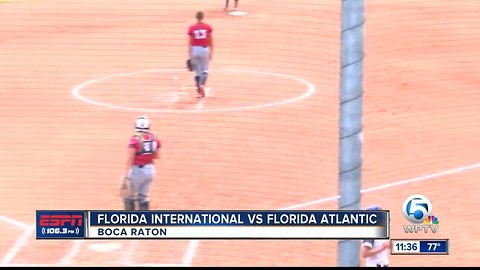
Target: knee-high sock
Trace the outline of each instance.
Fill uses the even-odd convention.
[[[201,83],[201,77],[199,76],[195,76],[195,81],[197,89],[199,87]]]
[[[202,75],[201,85],[205,85],[207,81],[208,75],[207,71],[206,73],[205,71]]]

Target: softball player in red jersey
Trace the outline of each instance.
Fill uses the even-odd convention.
[[[203,22],[204,16],[203,12],[199,11],[196,15],[197,23],[190,26],[188,30],[189,40],[189,45],[188,47],[189,55],[195,74],[195,80],[197,91],[197,97],[200,98],[205,97],[204,87],[205,88],[208,75],[208,66],[209,62],[212,58],[213,50],[213,38],[212,34],[213,30],[210,25]]]
[[[361,253],[362,257],[366,260],[365,266],[378,267],[388,267],[389,263],[389,256],[390,240],[388,239],[383,240],[383,239],[367,239],[363,240]],[[369,207],[366,209],[371,211],[376,210],[383,210],[380,206],[375,205]]]
[[[132,211],[137,209],[142,210],[149,210],[149,205],[148,194],[150,187],[155,175],[154,160],[159,158],[161,143],[155,135],[150,132],[150,122],[148,118],[144,116],[141,116],[136,119],[135,126],[136,134],[131,137],[129,141],[126,169],[124,180],[122,186],[122,191],[125,209],[125,210]],[[136,202],[138,202],[138,207],[136,207]]]
[[[229,0],[226,0],[225,5],[225,6],[224,10],[228,10],[229,6]],[[236,0],[235,1],[234,6],[234,10],[238,10],[238,2],[240,1]]]

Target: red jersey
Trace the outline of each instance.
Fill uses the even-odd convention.
[[[145,134],[136,135],[132,136],[129,141],[129,147],[135,149],[136,151],[133,164],[136,165],[143,165],[152,164],[154,159],[154,155],[158,150],[161,146],[161,142],[151,133],[143,133]],[[143,136],[143,140],[141,137],[139,136]]]
[[[189,27],[188,34],[189,35],[191,36],[192,40],[192,46],[209,46],[209,39],[213,30],[211,26],[205,23],[196,23]]]

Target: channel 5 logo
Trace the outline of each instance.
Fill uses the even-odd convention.
[[[426,196],[418,194],[409,196],[404,202],[402,209],[403,214],[405,219],[416,225],[403,225],[405,233],[417,233],[420,231],[424,231],[426,234],[429,230],[435,233],[438,231],[439,223],[438,218],[432,215],[433,208],[430,200]]]

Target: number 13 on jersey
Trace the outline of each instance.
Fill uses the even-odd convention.
[[[432,240],[418,239],[391,239],[391,254],[394,255],[448,255],[448,239],[438,239]]]
[[[205,29],[197,29],[199,30],[194,30],[193,32],[195,39],[206,39],[207,37],[207,30]]]

